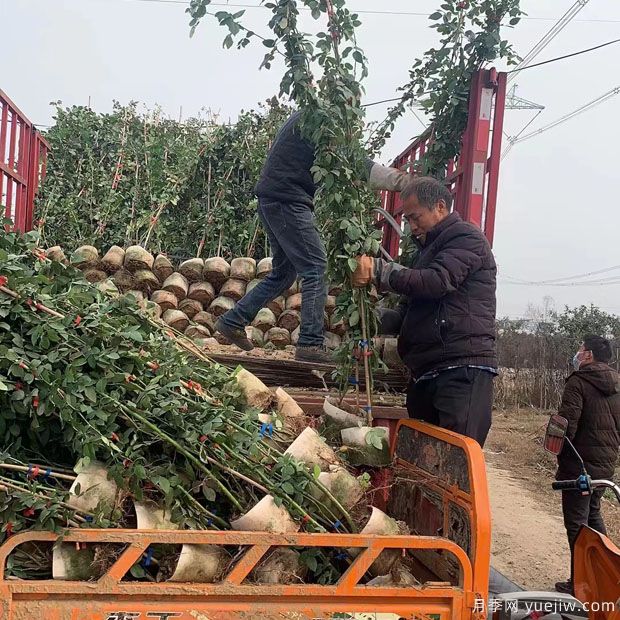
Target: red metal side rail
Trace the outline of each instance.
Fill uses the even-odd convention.
[[[40,133],[4,92],[0,89],[0,213],[14,222],[14,228],[25,233],[33,228],[34,202],[39,185],[45,176],[47,156],[49,145]]]
[[[475,75],[470,93],[468,125],[463,136],[461,152],[448,166],[447,182],[453,196],[454,208],[464,219],[482,228],[489,242],[493,243],[502,133],[506,91],[506,74],[491,70],[481,70]],[[393,161],[393,166],[406,170],[411,168],[413,163],[423,156],[432,140],[430,129],[418,138]],[[376,222],[383,227],[383,247],[394,259],[399,255],[399,234],[380,216]],[[382,192],[382,207],[401,225],[402,220],[402,207],[398,193],[393,192]]]

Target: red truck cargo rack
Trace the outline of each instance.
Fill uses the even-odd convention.
[[[47,156],[49,144],[36,128],[4,92],[0,89],[0,205],[3,217],[7,217],[13,220],[15,229],[25,233],[33,228],[34,202],[39,186],[45,175]]]
[[[447,180],[453,196],[454,208],[464,220],[474,223],[483,230],[489,242],[493,243],[503,122],[506,94],[506,73],[499,73],[494,69],[477,71],[472,83],[469,106],[469,120],[463,137],[460,155],[449,163]],[[408,146],[393,162],[393,166],[406,170],[425,153],[431,141],[430,128]],[[377,218],[377,224],[383,228],[382,248],[395,259],[398,255],[400,237],[383,215]],[[382,192],[382,208],[402,227],[402,206],[398,192]]]

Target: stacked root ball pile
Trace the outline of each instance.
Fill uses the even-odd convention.
[[[55,246],[46,252],[50,259],[68,262],[82,271],[87,280],[107,289],[132,294],[139,300],[150,300],[159,307],[163,320],[176,329],[195,339],[207,339],[215,336],[220,344],[229,344],[224,338],[214,332],[214,324],[218,316],[233,308],[240,299],[270,273],[272,266],[270,257],[257,262],[252,258],[235,258],[229,262],[220,257],[188,259],[175,266],[165,255],[154,256],[138,245],[124,249],[114,245],[102,257],[94,246],[82,246],[70,255],[68,261],[61,247]],[[297,343],[300,323],[301,297],[300,283],[296,282],[285,293],[262,309],[247,330],[248,336],[257,347],[268,345],[280,349]],[[341,292],[338,286],[330,286],[324,319],[327,347],[337,348],[346,332],[345,323],[336,317],[336,296]]]

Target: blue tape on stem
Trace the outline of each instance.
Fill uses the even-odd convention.
[[[349,383],[353,385],[357,385],[359,383],[357,379],[354,377],[349,377],[348,380]]]
[[[29,464],[28,466],[27,477],[30,478],[33,470],[33,468],[32,464]]]
[[[93,521],[93,517],[89,515],[86,515],[84,518],[86,522],[90,522],[89,523]]]
[[[144,558],[143,566],[146,567],[150,566],[153,556],[153,552],[152,548],[149,547],[147,550],[145,560]]]
[[[270,438],[274,437],[273,436],[273,424],[271,423],[262,423],[260,431],[260,436],[262,437],[266,435]]]
[[[207,521],[207,525],[210,526],[213,524],[213,520],[210,518],[208,518]]]
[[[337,520],[333,525],[334,529],[338,530],[341,526],[342,528],[342,524],[340,520]]]
[[[335,559],[340,560],[346,560],[348,556],[347,555],[346,553],[342,552],[339,553],[335,555]]]
[[[369,347],[368,346],[368,341],[366,340],[360,340],[359,342],[359,346],[363,348]]]
[[[51,468],[47,468],[45,472],[44,473],[43,478],[44,480],[48,480],[50,477],[52,473],[52,472]]]
[[[363,410],[364,410],[368,413],[370,413],[372,410],[372,406],[363,406]]]

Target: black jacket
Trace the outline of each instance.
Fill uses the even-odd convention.
[[[572,373],[566,381],[559,413],[569,421],[567,435],[583,459],[589,474],[594,478],[611,478],[614,473],[620,442],[620,396],[618,383],[619,379],[618,373],[606,364],[596,362],[587,365],[581,369]],[[569,446],[565,445],[558,459],[557,480],[575,479],[581,472],[580,465]]]
[[[293,203],[304,204],[313,209],[315,195],[317,187],[314,181],[311,171],[315,158],[315,146],[310,142],[302,137],[299,126],[301,112],[297,111],[293,113],[279,130],[269,151],[258,182],[255,188],[256,196],[260,199],[285,203]],[[368,158],[365,163],[365,181],[370,177],[370,172],[375,162]]]
[[[418,377],[428,371],[459,365],[477,365],[497,368],[495,337],[496,292],[496,265],[489,243],[479,228],[462,220],[454,211],[427,233],[425,242],[421,246],[411,268],[395,272],[390,279],[390,287],[407,298],[400,310],[404,316],[398,343],[399,354],[414,376]]]
[[[302,138],[299,129],[300,111],[292,114],[278,132],[269,151],[258,182],[255,189],[256,196],[266,200],[299,203],[312,207],[316,188],[312,175],[310,171],[315,159],[315,150],[314,145]]]

